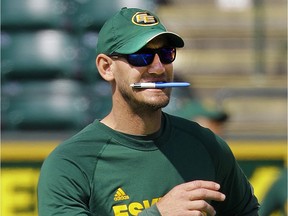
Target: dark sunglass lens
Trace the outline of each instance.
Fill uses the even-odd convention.
[[[134,54],[129,54],[127,59],[129,63],[130,64],[134,66],[146,66],[152,63],[154,58],[154,54],[144,53],[136,53]]]
[[[176,55],[176,49],[174,48],[162,48],[158,49],[143,49],[139,51],[136,53],[127,55],[126,57],[129,63],[130,64],[134,66],[138,66],[138,67],[150,65],[153,61],[156,53],[157,53],[159,57],[161,62],[164,64],[168,64],[172,63],[175,59]]]
[[[176,54],[176,49],[174,48],[162,48],[161,50],[160,48],[159,56],[162,63],[167,64],[171,63],[175,60]]]

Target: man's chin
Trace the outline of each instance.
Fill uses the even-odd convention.
[[[146,106],[149,110],[149,108],[154,111],[156,111],[165,107],[169,104],[169,98],[168,100],[164,100],[160,101],[159,100],[154,102],[147,103],[146,105],[148,106]]]

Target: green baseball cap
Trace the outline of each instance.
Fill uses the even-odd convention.
[[[160,21],[160,20],[156,15],[149,11],[136,8],[129,8],[125,7],[108,20],[105,23],[101,29],[98,36],[97,48],[96,49],[97,55],[101,53],[108,55],[113,53],[128,54],[134,53],[146,45],[150,41],[158,36],[163,35],[167,38],[169,45],[176,47],[183,47],[184,43],[183,39],[175,33],[167,31],[164,25]]]

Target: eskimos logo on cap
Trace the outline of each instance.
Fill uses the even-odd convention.
[[[148,26],[157,25],[159,22],[156,17],[147,12],[137,12],[132,18],[132,22],[137,25],[142,26]]]

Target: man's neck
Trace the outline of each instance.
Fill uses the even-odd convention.
[[[106,116],[101,122],[111,128],[117,131],[133,135],[146,135],[154,133],[160,130],[162,114],[161,109],[154,111],[138,114],[131,112],[127,111],[125,112],[112,109],[112,110],[109,115]]]

